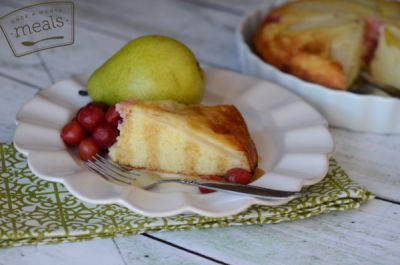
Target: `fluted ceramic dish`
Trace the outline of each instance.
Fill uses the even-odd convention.
[[[69,191],[83,201],[102,204],[119,203],[138,213],[149,216],[168,216],[183,213],[197,213],[205,216],[220,217],[239,213],[254,204],[267,205],[275,205],[286,204],[288,200],[269,201],[217,192],[209,194],[200,194],[197,188],[180,184],[163,184],[150,191],[130,186],[121,186],[113,184],[86,169],[74,150],[66,147],[60,138],[60,130],[76,113],[79,108],[90,101],[90,97],[79,95],[78,91],[84,90],[88,75],[79,75],[59,82],[39,92],[21,108],[17,116],[18,125],[14,137],[14,144],[18,150],[28,156],[29,167],[38,176],[46,180],[63,183]],[[297,96],[285,89],[272,83],[235,73],[216,69],[206,69],[206,92],[203,103],[211,105],[216,104],[234,104],[242,113],[248,125],[250,133],[255,142],[260,158],[259,167],[263,173],[251,184],[265,187],[298,192],[304,185],[310,185],[321,181],[327,172],[329,165],[328,161],[333,151],[333,142],[325,120],[319,113]]]
[[[258,26],[268,13],[275,8],[284,4],[288,0],[279,0],[266,3],[260,7],[246,15],[242,21],[236,32],[236,42],[242,70],[243,73],[261,78],[282,85],[303,98],[314,107],[326,118],[330,125],[345,128],[356,131],[391,134],[400,134],[400,99],[392,97],[386,96],[379,90],[366,86],[361,89],[366,91],[370,94],[358,94],[350,92],[330,89],[320,85],[301,80],[295,76],[285,73],[265,62],[253,51],[251,42],[253,34]]]

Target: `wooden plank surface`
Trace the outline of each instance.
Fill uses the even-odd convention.
[[[10,47],[6,39],[0,30],[0,76],[6,77],[9,79],[16,79],[23,83],[40,88],[48,86],[52,83],[47,74],[43,64],[43,61],[38,53],[31,54],[23,57],[24,58],[18,58],[14,56]],[[0,17],[14,10],[15,5],[7,5],[0,2]]]
[[[145,264],[156,264],[163,260],[165,264],[216,264],[213,261],[168,245],[144,236],[134,236],[129,238],[129,241],[120,240],[117,245],[114,239],[101,239],[85,242],[68,243],[38,246],[31,246],[17,247],[0,250],[0,265],[36,265],[40,264],[61,265],[77,265],[81,264],[112,265]]]
[[[400,206],[383,201],[375,200],[368,203],[359,209],[351,211],[331,213],[316,216],[308,219],[271,225],[259,225],[248,227],[230,227],[210,230],[200,230],[185,232],[173,232],[152,234],[156,237],[179,244],[201,253],[206,253],[211,256],[229,264],[400,264],[400,254],[399,250],[400,242]],[[128,237],[122,240],[126,241],[131,239]]]
[[[336,147],[335,157],[343,168],[351,178],[359,183],[367,189],[375,193],[378,197],[398,202],[400,202],[400,162],[400,135],[385,135],[351,132],[343,129],[331,128],[330,130],[334,139]]]
[[[215,263],[250,264],[400,264],[400,233],[399,229],[400,173],[399,157],[400,136],[391,136],[352,132],[336,128],[330,128],[336,144],[336,158],[351,178],[387,201],[374,200],[353,211],[327,214],[300,221],[279,224],[151,234],[150,236],[134,236],[70,244],[14,248],[0,251],[0,264],[90,264],[153,264],[161,260],[165,264],[206,264]],[[182,41],[192,49],[201,62],[215,66],[240,71],[234,40],[234,31],[244,14],[262,2],[254,0],[244,2],[237,0],[212,0],[122,1],[75,1],[76,19],[76,41],[73,45],[48,50],[19,58],[14,57],[6,44],[4,37],[0,36],[0,82],[1,86],[0,110],[3,117],[0,121],[0,141],[11,141],[15,126],[14,117],[19,107],[39,89],[74,74],[92,71],[129,40],[144,34],[165,34]],[[16,2],[4,0],[0,3],[0,15],[35,2],[24,0]]]
[[[9,248],[0,250],[0,264],[21,265],[55,264],[60,265],[83,264],[110,265],[110,264],[121,265],[125,264],[118,251],[112,239],[106,239],[104,240],[96,240],[88,242],[67,243],[41,246],[30,246]]]
[[[0,75],[0,92],[1,90],[0,103],[1,116],[0,123],[0,142],[12,142],[13,136],[16,126],[15,118],[17,113],[21,106],[31,98],[39,90],[36,88],[13,80],[9,78],[6,78]],[[2,69],[0,66],[0,73]]]
[[[239,69],[239,63],[236,53],[236,46],[234,40],[234,30],[241,17],[236,14],[232,14],[210,8],[199,8],[195,5],[181,1],[173,1],[141,0],[133,2],[127,1],[118,1],[118,6],[109,1],[102,0],[100,1],[80,1],[75,3],[76,14],[75,19],[75,26],[78,30],[82,28],[121,40],[125,42],[142,35],[149,34],[161,34],[170,36],[181,41],[189,46],[200,60],[207,63],[218,64],[234,69]],[[15,8],[34,2],[27,0],[23,0],[16,3],[8,0],[4,0],[7,5]],[[69,47],[59,47],[61,48],[47,50],[40,53],[44,56],[54,51],[69,49]],[[99,49],[107,44],[100,42],[85,43]],[[78,44],[79,38],[77,37],[74,46]]]
[[[259,225],[173,232],[155,233],[150,236],[161,240],[156,240],[143,236],[129,236],[112,239],[100,239],[87,242],[10,248],[0,251],[0,264],[38,264],[39,260],[43,264],[158,264],[161,260],[165,264],[305,264],[398,264],[400,260],[399,246],[400,242],[400,206],[395,204],[378,200],[373,200],[357,210],[325,214],[302,220],[271,225]],[[205,255],[206,259],[198,254]]]

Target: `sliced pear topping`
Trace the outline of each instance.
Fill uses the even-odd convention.
[[[335,14],[323,14],[325,15],[311,17],[300,22],[292,25],[288,27],[287,32],[301,30],[308,30],[312,29],[319,30],[324,30],[330,28],[338,27],[349,24],[353,21],[353,19],[334,15]]]
[[[392,26],[387,26],[389,27],[386,27],[384,32],[385,40],[388,46],[395,46],[400,48],[400,29],[397,28]]]
[[[359,15],[373,15],[377,13],[377,11],[370,7],[366,5],[361,5],[357,3],[353,3],[347,0],[327,1],[321,1],[317,0],[313,1],[292,3],[294,8],[300,9],[330,13],[334,12],[337,13],[351,13]]]
[[[390,28],[386,26],[380,37],[377,48],[370,66],[370,72],[373,79],[380,83],[388,85],[399,88],[400,86],[400,45],[399,38],[395,35],[394,31],[389,29]]]
[[[331,48],[331,55],[333,59],[340,63],[344,72],[346,75],[346,87],[348,88],[355,80],[360,69],[361,64],[362,38],[362,25],[358,24],[351,27],[346,31],[344,31],[337,35],[337,37],[333,40]]]

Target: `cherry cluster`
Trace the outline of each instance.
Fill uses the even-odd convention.
[[[75,117],[68,123],[64,126],[60,134],[63,141],[70,146],[78,146],[79,155],[82,160],[86,161],[90,160],[93,156],[106,150],[115,142],[119,132],[117,128],[121,118],[115,106],[108,107],[105,103],[99,102],[91,102],[80,109]],[[234,168],[227,171],[224,177],[221,177],[213,175],[207,175],[201,176],[201,178],[210,180],[221,181],[243,184],[249,184],[251,180],[251,174],[246,170],[239,168]],[[215,191],[215,190],[204,188],[199,188],[201,193],[210,193]]]
[[[68,123],[64,126],[60,134],[61,138],[67,145],[74,146],[78,146],[79,154],[82,160],[87,161],[103,150],[106,150],[115,142],[119,132],[117,128],[119,122],[121,118],[115,106],[108,107],[105,103],[99,102],[91,102],[80,109],[75,117]]]

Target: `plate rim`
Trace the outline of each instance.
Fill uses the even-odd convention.
[[[64,184],[68,191],[69,191],[75,196],[84,201],[91,203],[100,203],[105,204],[118,203],[136,212],[146,216],[157,217],[162,217],[186,213],[188,212],[210,217],[224,217],[241,212],[254,204],[271,206],[285,204],[290,200],[269,201],[267,204],[262,200],[248,197],[244,199],[239,208],[237,208],[225,211],[220,211],[204,210],[203,208],[190,205],[172,210],[153,212],[141,209],[141,208],[131,204],[125,197],[132,190],[131,187],[122,188],[118,190],[119,196],[107,198],[100,200],[96,199],[94,200],[76,191],[76,187],[73,186],[67,178],[63,178],[58,176],[54,177],[44,175],[36,170],[35,166],[32,163],[34,155],[37,150],[32,150],[22,147],[19,143],[20,140],[17,135],[18,129],[24,124],[29,122],[23,120],[19,115],[30,101],[39,96],[41,91],[45,91],[55,86],[64,81],[76,78],[78,79],[89,74],[81,74],[79,75],[74,75],[66,79],[59,81],[35,94],[34,96],[23,105],[17,115],[17,128],[14,137],[14,145],[18,151],[26,155],[28,160],[28,164],[33,173],[40,178],[50,181],[58,182]],[[329,158],[333,155],[334,149],[334,144],[332,136],[329,131],[326,120],[311,106],[298,96],[280,86],[267,81],[226,70],[208,67],[204,68],[206,74],[212,71],[220,73],[228,73],[248,78],[256,79],[263,83],[267,83],[270,85],[278,86],[286,92],[293,95],[297,100],[307,105],[321,117],[323,124],[318,125],[324,127],[328,136],[330,137],[332,144],[330,152],[324,153],[326,161],[325,169],[318,179],[314,179],[314,183],[321,181],[329,170]],[[216,196],[219,192],[209,194],[203,194],[200,196]],[[302,183],[301,187],[308,185],[303,183]],[[225,194],[223,196],[235,196]],[[178,193],[186,193],[184,192],[175,192]]]

